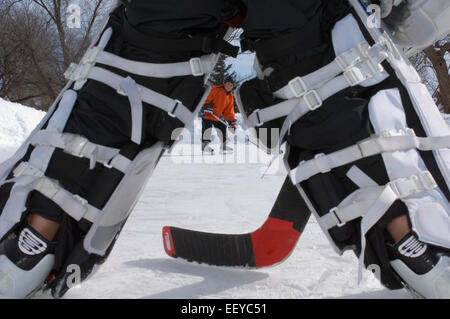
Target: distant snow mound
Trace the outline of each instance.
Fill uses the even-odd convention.
[[[441,113],[448,126],[450,127],[450,114]]]
[[[38,124],[44,116],[45,112],[41,111],[16,103],[9,102],[0,98],[0,162],[2,162],[9,158],[29,135],[31,132]]]

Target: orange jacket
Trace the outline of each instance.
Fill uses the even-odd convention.
[[[232,94],[231,91],[228,95],[223,86],[213,86],[209,95],[206,100],[204,104],[211,104],[213,107],[213,113],[219,118],[223,115],[227,121],[235,121],[234,104],[233,92]],[[205,112],[205,119],[216,121],[219,121],[210,114]]]

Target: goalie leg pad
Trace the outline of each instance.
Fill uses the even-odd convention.
[[[106,259],[113,246],[118,235],[165,149],[172,145],[177,136],[173,136],[174,130],[189,124],[198,112],[209,92],[209,86],[204,84],[222,50],[229,52],[231,47],[220,38],[225,36],[226,28],[218,28],[199,37],[173,38],[160,38],[144,34],[130,25],[124,17],[124,6],[119,6],[112,14],[110,20],[99,38],[87,52],[80,63],[71,65],[65,76],[71,81],[47,116],[12,158],[1,166],[0,177],[0,240],[25,225],[28,214],[40,213],[49,219],[61,221],[61,227],[58,235],[54,271],[55,279],[48,283],[55,297],[61,297],[70,287],[66,281],[70,272],[69,266],[78,265],[81,271],[81,280],[85,280],[94,269]],[[156,54],[146,47],[160,44],[162,49]]]
[[[396,134],[417,140],[417,136],[422,136],[423,142],[413,143],[408,146],[387,147],[380,139],[376,142],[378,150],[368,151],[365,147],[372,142],[364,140],[356,145],[365,156],[355,156],[355,164],[341,159],[352,152],[352,147],[336,152],[328,153],[309,161],[320,168],[314,173],[339,175],[339,167],[347,169],[345,175],[360,188],[342,200],[338,200],[339,204],[335,208],[331,207],[327,214],[317,212],[317,201],[320,196],[311,191],[314,179],[326,179],[326,176],[311,177],[307,180],[300,177],[301,166],[307,170],[308,165],[299,165],[293,175],[296,182],[303,181],[299,187],[304,196],[315,199],[316,206],[310,201],[311,207],[334,244],[340,242],[334,233],[356,217],[362,217],[361,223],[352,224],[357,233],[361,233],[361,247],[356,241],[357,251],[360,255],[360,262],[369,265],[373,249],[379,257],[383,255],[376,247],[366,247],[366,241],[372,241],[371,246],[377,246],[377,238],[387,222],[402,211],[408,214],[412,228],[423,242],[440,247],[449,248],[450,244],[449,240],[450,226],[448,195],[448,142],[449,130],[425,88],[417,79],[417,75],[412,67],[401,56],[400,52],[394,52],[390,55],[389,64],[397,73],[401,82],[390,89],[384,89],[380,85],[377,93],[370,98],[368,104],[370,124],[373,129],[372,134],[394,139]],[[369,173],[362,160],[380,153],[388,179],[382,183],[373,181],[374,175],[369,174],[372,178],[357,178],[354,173],[359,167]],[[401,270],[402,279],[419,291],[423,296],[432,297],[438,296],[420,284],[407,281],[413,278]],[[389,267],[385,267],[384,284],[391,287],[398,286],[394,281],[389,283]],[[446,140],[442,145],[433,147],[425,146],[430,141]],[[360,213],[352,216],[352,209],[346,209],[353,205]],[[370,200],[367,206],[362,203],[373,194],[375,200]],[[326,218],[334,218],[335,222],[331,225],[326,223]],[[336,247],[340,252],[347,247],[341,243]],[[448,271],[444,269],[440,272],[436,270],[440,276]],[[427,284],[431,286],[437,282],[433,280]],[[445,257],[440,264],[445,268]],[[352,239],[346,243],[351,246]],[[377,264],[387,263],[379,260]],[[395,76],[391,70],[391,77]]]
[[[428,92],[414,69],[386,33],[376,29],[369,29],[365,26],[367,15],[362,10],[359,2],[351,0],[352,12],[338,21],[330,32],[330,47],[335,58],[317,70],[298,69],[297,77],[276,87],[268,85],[275,71],[259,66],[261,79],[255,79],[241,86],[237,101],[248,127],[264,127],[268,124],[282,129],[279,142],[286,142],[287,152],[285,162],[291,177],[338,254],[352,248],[360,258],[360,264],[381,266],[381,282],[391,289],[402,288],[405,278],[400,279],[391,266],[386,244],[389,240],[386,230],[386,225],[396,217],[407,214],[412,228],[423,242],[445,249],[450,248],[449,161],[450,132]],[[264,40],[257,44],[263,49]],[[268,141],[261,141],[267,147]]]

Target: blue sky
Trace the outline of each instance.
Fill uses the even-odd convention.
[[[232,65],[232,71],[236,72],[238,81],[254,76],[255,74],[253,67],[254,54],[252,53],[247,52],[243,54],[239,54],[237,58],[234,58],[230,57],[226,59],[226,63]]]

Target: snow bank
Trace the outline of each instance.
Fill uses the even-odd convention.
[[[448,126],[450,127],[450,114],[447,114],[441,113]]]
[[[29,135],[41,120],[45,114],[45,112],[41,111],[16,103],[9,102],[0,98],[0,162],[2,162],[9,158]]]

